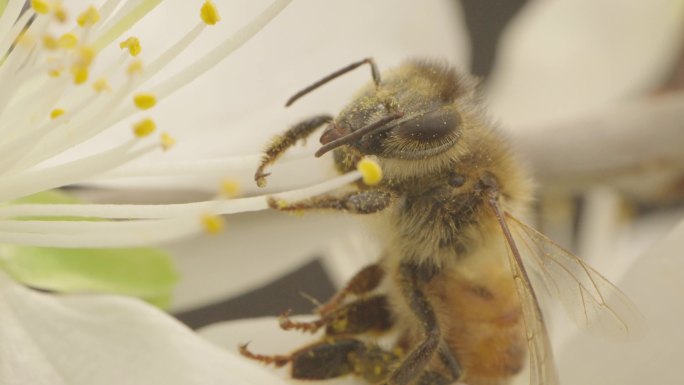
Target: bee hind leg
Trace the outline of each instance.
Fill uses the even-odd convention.
[[[424,335],[424,340],[411,351],[391,375],[387,381],[388,385],[407,385],[418,379],[419,383],[423,383],[423,377],[428,376],[425,380],[430,380],[429,376],[438,376],[443,379],[448,377],[424,370],[436,352],[449,373],[449,377],[453,377],[449,382],[457,380],[460,375],[460,367],[443,340],[437,321],[435,313],[427,298],[423,293],[419,285],[426,280],[421,273],[421,268],[408,264],[402,264],[400,268],[400,276],[402,292],[410,308],[423,327]]]
[[[292,354],[291,376],[296,379],[311,380],[324,380],[351,374],[364,379],[371,383],[376,383],[387,377],[392,365],[399,357],[395,354],[385,350],[373,344],[363,342],[353,338],[329,338],[319,342],[305,347]]]

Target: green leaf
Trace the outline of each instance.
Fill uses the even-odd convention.
[[[160,307],[169,307],[173,286],[178,282],[179,276],[168,253],[156,248],[71,249],[7,245],[0,245],[0,266],[18,281],[33,287],[60,292],[72,293],[77,292],[110,293],[127,295],[141,298]],[[22,198],[20,203],[59,203],[66,204],[79,202],[73,196],[57,191],[50,191]]]

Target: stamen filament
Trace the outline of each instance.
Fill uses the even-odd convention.
[[[161,177],[191,175],[196,175],[199,173],[218,173],[225,174],[227,170],[234,172],[254,169],[261,159],[261,154],[249,155],[197,160],[171,161],[160,163],[146,163],[134,165],[126,165],[122,167],[103,174],[98,180],[137,177]],[[292,151],[284,155],[281,161],[272,167],[275,169],[290,162],[313,157],[313,152],[309,151],[299,152]]]
[[[130,150],[138,140],[131,139],[127,142],[100,153],[56,166],[10,175],[3,176],[0,180],[0,201],[7,201],[38,192],[74,183],[86,179],[138,157],[159,147],[155,146],[150,146],[135,150]]]
[[[92,217],[112,219],[155,219],[196,216],[208,211],[220,214],[230,214],[242,212],[259,211],[269,208],[265,198],[271,195],[261,195],[253,197],[224,200],[216,200],[178,204],[155,205],[115,204],[17,204],[0,207],[0,218],[14,218],[38,216],[44,217],[59,216],[84,217]],[[275,194],[279,198],[290,201],[294,201],[303,199],[330,191],[353,182],[361,177],[360,172],[354,171],[316,185]]]
[[[201,232],[201,222],[196,218],[175,218],[170,220],[156,221],[145,221],[143,228],[137,223],[131,231],[128,227],[136,222],[119,222],[115,230],[108,228],[104,231],[89,233],[87,237],[77,233],[73,234],[35,233],[0,231],[0,243],[23,244],[37,246],[70,248],[105,247],[127,247],[146,246],[175,240]],[[91,221],[89,225],[97,224]]]

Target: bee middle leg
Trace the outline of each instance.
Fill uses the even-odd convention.
[[[343,303],[345,299],[351,295],[357,296],[365,294],[377,288],[380,283],[385,276],[385,272],[379,264],[375,263],[366,266],[354,275],[345,286],[340,290],[328,301],[315,310],[319,315],[324,316],[338,308]]]
[[[314,321],[310,322],[299,322],[289,319],[287,312],[280,317],[280,327],[285,330],[296,330],[314,333],[324,326],[326,336],[347,335],[356,335],[369,332],[373,333],[381,333],[389,330],[393,323],[393,320],[387,298],[381,295],[375,295],[359,299],[342,306]]]
[[[281,211],[290,212],[300,212],[306,210],[331,210],[342,211],[357,214],[370,214],[378,212],[384,209],[390,205],[392,201],[392,195],[388,192],[380,190],[365,190],[363,191],[355,191],[340,195],[324,194],[300,201],[289,203],[272,197],[268,199],[268,203],[271,208]]]
[[[392,373],[387,381],[388,385],[407,385],[417,378],[419,383],[423,383],[423,377],[432,375],[424,370],[436,352],[449,373],[452,381],[457,380],[460,375],[460,367],[443,340],[434,310],[421,289],[421,284],[428,278],[421,272],[421,268],[408,264],[401,264],[400,269],[400,276],[402,292],[410,308],[423,328],[424,338],[402,361],[398,367]]]

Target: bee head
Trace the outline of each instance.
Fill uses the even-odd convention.
[[[406,109],[411,112],[404,112],[400,110],[375,117],[369,120],[363,119],[337,119],[331,122],[320,138],[322,146],[315,155],[320,156],[333,149],[343,145],[349,145],[355,148],[365,155],[375,155],[386,158],[405,159],[422,159],[442,153],[452,147],[461,138],[461,115],[450,104],[425,111]],[[365,121],[363,127],[354,126],[353,122]]]

